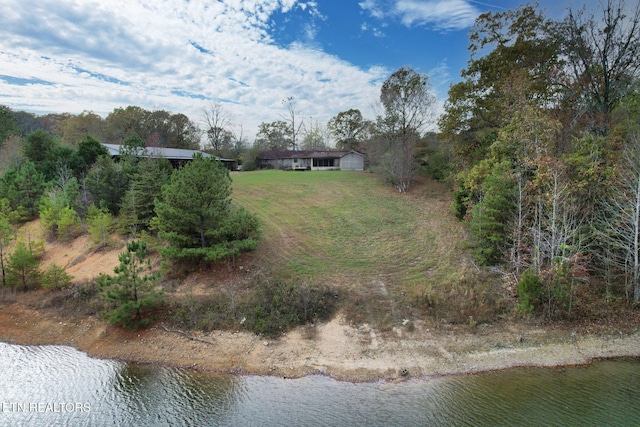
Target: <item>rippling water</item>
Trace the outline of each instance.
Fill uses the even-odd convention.
[[[316,376],[292,380],[268,377],[242,377],[93,359],[71,348],[62,346],[19,346],[0,343],[0,426],[91,426],[98,425],[139,426],[276,425],[316,426],[390,425],[467,426],[585,426],[640,426],[640,360],[602,361],[587,367],[552,369],[517,369],[473,375],[456,376],[392,383],[353,384]]]

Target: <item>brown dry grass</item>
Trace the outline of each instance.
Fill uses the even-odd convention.
[[[428,179],[420,179],[408,194],[400,194],[369,173],[333,172],[297,173],[274,171],[234,174],[234,201],[258,215],[264,226],[264,237],[257,250],[236,259],[209,265],[172,265],[165,272],[164,284],[168,302],[181,304],[188,298],[208,298],[221,295],[229,300],[251,294],[253,285],[266,278],[325,286],[334,289],[345,318],[353,324],[367,323],[383,329],[400,324],[406,319],[423,318],[437,325],[442,322],[471,323],[495,320],[505,308],[500,277],[484,276],[469,262],[464,227],[450,212],[451,198],[449,189],[444,185]],[[101,273],[111,274],[124,245],[122,241],[110,248],[94,249],[87,235],[68,242],[46,242],[42,268],[54,262],[74,276],[74,283],[89,283]],[[33,221],[22,228],[23,239],[43,240],[38,221]],[[155,253],[154,262],[159,268],[160,258]]]
[[[343,308],[348,319],[355,323],[369,322],[379,326],[395,324],[404,318],[424,313],[456,322],[467,321],[470,316],[484,320],[495,317],[503,308],[495,303],[499,298],[501,279],[481,276],[469,260],[464,227],[451,213],[451,194],[447,186],[426,178],[420,179],[408,194],[400,194],[370,173],[330,172],[297,173],[278,171],[262,171],[234,175],[234,200],[259,216],[265,226],[265,238],[255,256],[278,274],[298,281],[329,284],[344,295]]]

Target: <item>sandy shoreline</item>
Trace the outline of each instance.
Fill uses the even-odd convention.
[[[193,339],[159,325],[146,331],[127,331],[111,326],[96,318],[63,318],[51,311],[37,310],[16,303],[9,305],[0,305],[0,341],[25,345],[67,345],[99,358],[190,368],[223,373],[273,375],[290,378],[316,374],[326,375],[339,380],[356,381],[396,380],[478,372],[524,366],[556,366],[586,364],[595,359],[623,357],[640,357],[640,331],[594,333],[587,330],[578,332],[517,324],[482,325],[472,333],[462,327],[440,328],[434,331],[415,321],[415,329],[408,333],[401,326],[383,334],[364,325],[356,328],[345,324],[339,319],[312,329],[298,329],[277,340],[267,340],[245,332],[215,331],[206,335],[191,332]]]

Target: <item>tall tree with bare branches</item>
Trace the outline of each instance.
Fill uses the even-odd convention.
[[[205,130],[204,130],[208,143],[206,148],[218,153],[222,151],[226,146],[230,144],[232,133],[227,129],[231,126],[231,122],[227,114],[221,104],[213,102],[208,106],[202,109],[203,118],[205,125]]]
[[[577,11],[570,9],[567,18],[557,25],[556,37],[562,49],[563,58],[566,63],[566,79],[563,83],[567,93],[567,104],[576,108],[574,121],[579,121],[582,116],[586,117],[588,128],[599,135],[607,135],[610,125],[610,114],[618,103],[629,91],[634,80],[640,75],[640,3],[631,4],[623,0],[608,0],[601,3],[603,13],[599,16],[592,12],[588,13],[585,7]]]
[[[433,120],[435,99],[430,87],[427,75],[419,74],[412,69],[403,67],[392,74],[384,83],[381,89],[380,101],[384,110],[384,116],[378,117],[378,148],[379,164],[387,180],[401,192],[407,191],[413,182],[417,169],[415,154],[417,143],[428,124]]]

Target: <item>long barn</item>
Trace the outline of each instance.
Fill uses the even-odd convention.
[[[140,150],[134,155],[141,158],[163,158],[168,160],[175,167],[181,167],[187,162],[192,160],[194,155],[198,153],[207,158],[212,157],[212,155],[198,150],[194,150],[159,147],[140,147]],[[122,145],[104,143],[103,145],[108,151],[110,156],[114,158],[119,158],[121,154]],[[216,157],[216,160],[220,161],[228,168],[232,170],[235,163],[234,159],[227,159]]]

